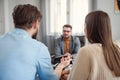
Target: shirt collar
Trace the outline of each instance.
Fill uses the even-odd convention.
[[[24,29],[16,28],[11,32],[10,33],[16,34],[22,37],[26,38],[27,37],[31,38],[30,34],[26,31]]]

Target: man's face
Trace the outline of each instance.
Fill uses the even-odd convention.
[[[63,30],[63,36],[64,38],[68,38],[72,35],[72,31],[71,28],[67,27],[64,27]]]

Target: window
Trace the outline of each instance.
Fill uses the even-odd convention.
[[[47,19],[48,19],[47,26],[47,34],[62,33],[62,28],[64,24],[68,24],[72,25],[73,29],[73,34],[83,34],[84,32],[83,27],[84,29],[84,19],[86,15],[88,12],[88,0],[49,0],[51,1],[47,4],[50,5],[46,7],[50,10],[48,10],[48,15],[49,15]]]

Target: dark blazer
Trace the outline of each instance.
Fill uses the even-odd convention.
[[[79,38],[74,36],[71,36],[70,48],[70,52],[68,53],[71,53],[73,56],[74,59],[77,53],[80,48],[80,44],[81,46]],[[55,57],[56,57],[60,56],[64,54],[64,41],[62,36],[58,38],[55,40]]]

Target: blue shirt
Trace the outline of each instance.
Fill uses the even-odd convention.
[[[51,64],[51,60],[50,55],[48,49],[43,43],[39,42],[36,40],[31,38],[31,37],[25,30],[16,28],[12,31],[0,37],[0,80],[36,80],[36,76],[38,75],[40,79],[41,80],[58,80],[58,76],[55,74]]]

